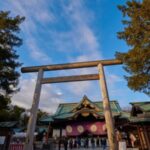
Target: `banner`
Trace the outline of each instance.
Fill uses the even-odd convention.
[[[106,127],[105,122],[100,122],[96,121],[98,122],[83,122],[68,124],[66,127],[66,135],[71,136],[76,136],[81,135],[85,133],[96,135],[105,135],[106,133]]]

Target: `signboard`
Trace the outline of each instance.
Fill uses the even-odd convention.
[[[104,122],[100,122],[96,121],[98,122],[83,122],[71,124],[68,124],[66,127],[66,134],[72,136],[76,136],[80,135],[84,133],[89,133],[95,135],[102,135],[106,134],[106,126]]]

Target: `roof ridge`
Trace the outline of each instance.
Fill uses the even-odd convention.
[[[141,102],[130,102],[130,104],[137,104],[140,103],[138,104],[146,103],[150,103],[150,101],[143,101]]]
[[[58,105],[63,105],[72,104],[76,104],[80,103],[80,101],[78,102],[69,102],[61,103]],[[91,102],[96,103],[102,102],[102,100],[100,101],[91,101],[90,99]],[[117,102],[118,104],[118,101],[116,100],[110,100],[110,102]]]

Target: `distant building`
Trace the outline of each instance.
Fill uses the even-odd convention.
[[[0,150],[2,149],[3,150],[7,150],[8,149],[11,137],[11,135],[12,135],[14,131],[12,130],[15,129],[17,126],[17,122],[15,121],[8,121],[10,122],[6,121],[8,122],[0,122]]]
[[[138,102],[130,103],[132,106],[131,115],[129,119],[130,121],[129,125],[126,126],[127,129],[135,134],[137,139],[137,144],[139,143],[140,148],[143,150],[149,150],[150,148],[150,101],[146,102]]]

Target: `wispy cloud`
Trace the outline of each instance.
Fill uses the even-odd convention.
[[[72,31],[72,38],[74,41],[76,45],[77,50],[84,51],[87,53],[90,53],[91,51],[95,52],[99,50],[100,50],[100,46],[97,40],[97,38],[93,28],[90,26],[93,20],[95,19],[94,16],[93,12],[92,12],[86,8],[84,1],[80,0],[75,0],[77,1],[70,1],[69,0],[68,5],[63,5],[64,7],[65,16],[68,20],[69,25],[70,24]]]
[[[77,0],[73,1],[61,1],[62,12],[62,16],[64,20],[68,26],[69,30],[68,29],[64,31],[52,31],[51,33],[53,36],[53,42],[56,47],[56,49],[63,52],[67,52],[68,55],[67,56],[70,61],[71,57],[73,60],[78,59],[78,57],[88,57],[88,59],[99,59],[102,57],[100,51],[100,44],[99,44],[97,36],[94,30],[91,26],[92,21],[95,19],[94,16],[93,12],[88,9],[85,5],[84,1],[82,0]]]
[[[47,57],[49,56],[45,54],[47,53],[43,53],[37,45],[36,41],[33,39],[28,39],[30,40],[26,40],[28,41],[26,42],[28,46],[31,51],[30,54],[33,59],[40,62],[46,63],[50,63],[51,62],[51,58],[49,57]]]
[[[27,79],[23,79],[22,77],[19,87],[20,85],[21,89],[20,92],[19,92],[12,97],[12,103],[23,107],[28,109],[31,108],[32,100],[33,102],[33,97],[36,81],[36,76],[29,76],[31,77]],[[42,86],[40,101],[40,106],[39,108],[47,112],[55,112],[57,107],[60,102],[63,102],[62,97],[62,92],[57,87],[53,86],[53,87],[49,85],[46,85]]]
[[[66,1],[68,2],[61,1],[61,4],[63,12],[63,16],[65,20],[69,26],[69,30],[60,32],[60,30],[58,34],[56,31],[52,33],[54,38],[53,42],[58,50],[67,54],[67,58],[69,62],[77,62],[88,61],[92,60],[101,59],[102,57],[100,50],[100,45],[94,29],[90,26],[92,21],[95,19],[94,16],[93,12],[92,12],[86,8],[84,1],[80,0],[76,0],[74,1]],[[65,86],[65,87],[69,93],[72,93],[72,95],[80,96],[85,94],[90,91],[91,88],[94,87],[94,83],[90,82],[82,82],[78,83],[70,83]],[[95,69],[90,70],[88,69],[80,69],[78,70],[73,70],[72,69],[71,74],[81,74],[92,73],[96,72]],[[63,73],[66,74],[66,72]]]
[[[109,73],[109,74],[107,78],[108,84],[113,86],[116,82],[120,82],[124,81],[123,78],[122,78],[119,76]]]
[[[55,17],[50,8],[48,6],[50,5],[47,5],[47,1],[40,1],[32,0],[30,1],[16,0],[14,1],[7,1],[3,4],[8,5],[5,7],[9,10],[15,15],[25,16],[26,19],[22,25],[21,25],[24,38],[24,42],[30,56],[34,60],[41,62],[43,61],[44,62],[51,58],[48,56],[46,56],[45,51],[44,49],[38,47],[38,40],[36,36],[38,36],[38,31],[47,26],[47,24],[53,22],[55,19]],[[39,27],[40,26],[43,28],[39,29]],[[29,43],[29,39],[31,40]]]
[[[28,1],[18,0],[8,2],[8,0],[4,3],[8,6],[5,6],[17,14],[27,17],[25,21],[22,25],[24,40],[24,44],[25,44],[32,59],[40,64],[44,63],[48,63],[57,62],[62,55],[65,58],[60,62],[71,62],[88,61],[95,60],[103,58],[101,50],[101,45],[97,34],[92,25],[96,19],[94,13],[86,7],[84,0],[74,0],[70,1],[58,0],[59,7],[61,11],[56,13],[54,2],[53,0],[48,1],[48,0],[37,1],[35,0]],[[94,95],[99,96],[100,91],[99,86],[96,82],[85,82],[69,83],[59,87],[57,85],[53,88],[49,85],[44,85],[42,89],[42,93],[41,97],[40,106],[43,109],[47,111],[54,111],[59,102],[63,102],[61,93],[67,94],[70,93],[74,97],[81,97],[85,94],[94,96]],[[20,83],[21,91],[13,96],[13,103],[29,108],[31,106],[33,94],[35,86],[35,77],[26,79],[22,78]],[[98,73],[98,68],[88,69],[71,70],[69,74],[85,74]],[[108,75],[108,82],[111,89],[115,89],[115,84],[122,80],[117,76],[109,74]],[[68,75],[66,70],[61,72],[55,75]],[[51,57],[51,53],[58,54],[55,58]],[[64,23],[67,26],[60,26]],[[96,94],[95,91],[99,91]],[[64,95],[63,98],[67,98]]]

